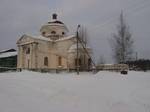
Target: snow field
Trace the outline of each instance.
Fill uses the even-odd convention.
[[[150,112],[150,72],[135,72],[129,71],[128,75],[121,75],[120,73],[112,72],[107,72],[103,71],[99,72],[95,75],[90,73],[80,73],[80,75],[76,75],[76,73],[63,73],[59,74],[41,73],[25,71],[22,72],[0,73],[0,112]]]

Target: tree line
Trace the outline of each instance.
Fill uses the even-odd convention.
[[[133,70],[141,71],[145,71],[150,70],[150,59],[139,59],[137,60],[131,61],[127,61],[126,64],[128,64],[130,69]]]

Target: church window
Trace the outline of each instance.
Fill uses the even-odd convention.
[[[47,66],[48,66],[48,57],[44,57],[44,65]]]
[[[62,57],[60,55],[58,58],[58,65],[61,66],[62,64]]]
[[[26,54],[30,54],[30,48],[27,48],[26,53]]]
[[[81,65],[81,59],[79,59],[79,65]]]
[[[65,32],[62,32],[62,35],[65,35]]]
[[[51,34],[56,34],[56,32],[54,31],[52,31]]]
[[[42,32],[43,37],[46,33],[47,32]]]
[[[90,57],[88,60],[88,66],[91,66],[91,63],[92,61]]]

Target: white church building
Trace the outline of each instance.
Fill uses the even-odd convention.
[[[77,48],[77,40],[76,35],[68,35],[69,30],[68,29],[65,24],[57,19],[57,14],[53,14],[52,17],[51,21],[43,25],[40,30],[40,35],[38,36],[32,36],[25,34],[17,41],[18,51],[17,68],[20,69],[42,70],[48,71],[51,70],[56,70],[60,69],[65,70],[74,70],[78,67],[81,70],[86,70],[90,69],[91,65],[91,60],[90,56],[91,54],[91,50],[90,48],[85,46],[81,39],[79,42]]]

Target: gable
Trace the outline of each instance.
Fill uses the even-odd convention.
[[[35,40],[33,38],[27,35],[23,35],[17,42],[17,44],[22,44],[30,42],[33,42]]]

